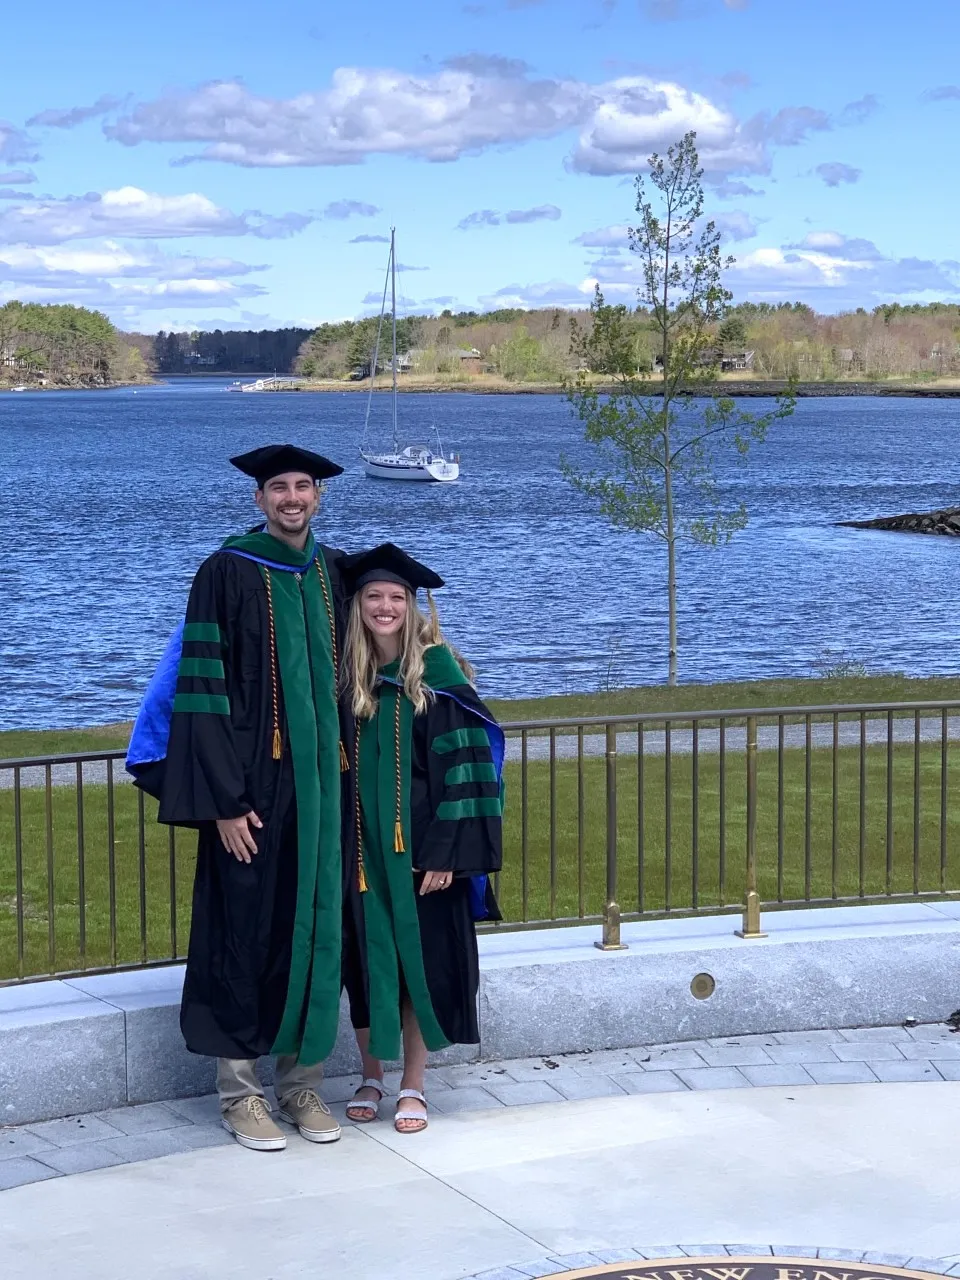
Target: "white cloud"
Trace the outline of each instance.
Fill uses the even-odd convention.
[[[862,123],[876,113],[880,107],[879,99],[873,94],[868,94],[862,98],[846,105],[841,112],[837,121],[842,125],[854,125]]]
[[[723,199],[738,198],[763,195],[764,191],[752,187],[741,181],[725,180],[713,185],[713,195]]]
[[[489,55],[470,55],[449,59],[440,71],[418,75],[392,69],[338,68],[328,88],[283,99],[256,94],[241,81],[219,81],[168,93],[133,107],[105,127],[106,135],[130,147],[146,142],[183,143],[192,148],[175,164],[207,159],[249,167],[277,167],[358,164],[376,154],[401,155],[445,162],[492,147],[557,136],[576,128],[580,136],[569,163],[576,170],[598,175],[634,172],[645,167],[649,154],[678,140],[689,129],[697,130],[701,161],[710,179],[723,182],[731,174],[768,173],[771,147],[797,145],[814,132],[859,119],[870,109],[868,100],[850,104],[836,120],[812,106],[788,107],[741,122],[729,109],[673,81],[635,74],[596,84],[570,79],[535,78],[522,61]]]
[[[814,171],[824,182],[827,186],[835,187],[841,184],[855,184],[862,175],[862,170],[840,162],[827,162],[817,166]]]
[[[546,282],[523,285],[516,283],[508,285],[491,294],[482,296],[478,300],[480,305],[488,309],[508,308],[512,307],[530,309],[553,306],[579,308],[588,306],[593,293],[594,284],[592,280],[586,280],[578,286],[557,279]]]
[[[732,211],[713,215],[712,220],[724,241],[740,241],[752,238],[756,235],[759,225],[757,220],[744,211]]]
[[[112,316],[125,312],[128,317],[136,311],[172,306],[185,307],[238,304],[242,300],[266,294],[266,290],[256,285],[237,285],[230,281],[220,281],[201,278],[164,282],[137,283],[96,280],[66,286],[59,282],[30,283],[11,286],[0,283],[0,303],[14,299],[26,302],[55,303],[71,303],[101,310]]]
[[[341,200],[329,204],[324,208],[322,216],[327,219],[336,220],[346,220],[353,216],[368,217],[374,216],[380,212],[380,207],[354,200]]]
[[[468,230],[484,226],[500,226],[500,215],[496,210],[484,209],[475,211],[463,218],[457,225],[458,230]]]
[[[506,223],[527,223],[545,220],[554,221],[560,219],[562,215],[561,211],[556,205],[546,204],[523,210],[511,210],[506,213],[505,218]]]
[[[66,109],[46,109],[27,120],[28,127],[42,126],[66,129],[72,128],[91,119],[103,116],[122,106],[126,100],[109,95],[103,95],[96,102],[89,106]]]
[[[658,21],[676,21],[684,19],[701,17],[710,12],[712,7],[696,0],[641,0],[642,11],[648,18]],[[722,0],[723,8],[733,11],[743,11],[749,7],[750,0]]]
[[[267,293],[264,286],[243,278],[267,268],[240,262],[229,258],[167,255],[154,246],[143,244],[132,247],[107,239],[99,243],[54,246],[0,245],[0,303],[15,298],[25,302],[71,303],[103,310],[121,327],[161,327],[142,318],[159,308],[175,307],[185,315],[193,308],[216,305],[235,308]]]
[[[390,237],[384,235],[368,234],[361,234],[351,239],[349,243],[354,244],[367,243],[390,244]]]
[[[912,257],[890,258],[871,241],[832,230],[812,231],[798,243],[779,246],[763,245],[741,255],[723,277],[726,287],[732,290],[735,300],[760,302],[803,301],[826,313],[862,306],[869,308],[894,298],[906,301],[960,300],[960,263],[950,260],[937,261]],[[633,302],[642,281],[641,265],[634,255],[603,254],[587,268],[610,300]]]
[[[923,96],[929,100],[936,101],[960,100],[960,86],[952,85],[945,85],[933,89],[926,92]]]
[[[238,277],[265,270],[265,266],[248,264],[226,258],[202,258],[188,255],[180,256],[165,255],[150,246],[134,249],[107,241],[100,245],[85,247],[35,247],[23,245],[0,247],[0,279],[8,281],[24,281],[77,283],[84,280],[153,278],[159,282],[204,278]]]
[[[499,211],[488,209],[477,210],[466,216],[457,224],[457,230],[469,230],[485,226],[500,226],[502,221],[511,224],[523,224],[546,220],[553,221],[560,219],[563,213],[556,205],[546,204],[523,210],[511,210],[502,215]]]
[[[627,248],[629,244],[629,226],[625,224],[619,224],[582,233],[573,242],[587,247],[614,248]]]
[[[36,176],[32,171],[23,169],[17,169],[4,172],[0,172],[0,185],[21,184],[29,184],[36,181]]]
[[[0,121],[0,164],[33,163],[40,158],[32,139],[25,133],[8,122]]]
[[[614,174],[643,170],[652,151],[662,151],[688,131],[695,129],[701,164],[708,174],[765,171],[769,164],[763,139],[745,130],[730,111],[711,102],[704,96],[667,81],[657,81],[643,77],[624,77],[602,86],[599,98],[584,127],[570,162],[573,169],[594,174]]]
[[[77,197],[39,199],[23,206],[10,208],[0,212],[0,243],[54,244],[73,239],[112,236],[154,239],[201,235],[253,236],[264,239],[285,238],[301,230],[313,220],[311,216],[295,213],[275,216],[253,211],[237,214],[218,206],[201,193],[167,196],[128,187]]]
[[[329,89],[281,100],[256,95],[238,81],[212,82],[192,91],[174,92],[138,106],[104,129],[108,136],[130,147],[146,141],[194,143],[201,147],[186,159],[218,160],[246,166],[336,165],[358,163],[371,154],[406,154],[443,162],[495,144],[552,136],[576,123],[583,115],[590,91],[578,81],[533,80],[484,62],[483,70],[449,66],[435,74],[418,76],[390,69],[340,68],[334,71]]]
[[[784,245],[785,250],[809,251],[830,256],[850,262],[884,262],[884,256],[873,242],[862,238],[851,238],[835,231],[810,232],[800,243]]]

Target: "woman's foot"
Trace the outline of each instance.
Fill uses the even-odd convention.
[[[382,1079],[371,1077],[363,1080],[356,1092],[353,1099],[346,1108],[346,1115],[349,1120],[357,1124],[371,1123],[378,1118],[379,1110],[379,1105],[385,1093]]]
[[[398,1095],[398,1101],[394,1124],[396,1131],[402,1134],[413,1134],[421,1132],[427,1128],[428,1124],[426,1099],[421,1091],[412,1089],[401,1089]]]

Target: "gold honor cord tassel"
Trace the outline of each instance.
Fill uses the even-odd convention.
[[[396,816],[394,838],[394,845],[395,853],[402,854],[406,852],[403,836],[402,819],[402,798],[400,768],[400,700],[403,695],[399,687],[396,691],[395,706],[395,765],[396,787]]]
[[[274,617],[270,571],[265,565],[263,569],[266,587],[268,616],[268,639],[270,655],[271,685],[273,719],[272,758],[276,761],[281,760],[283,747],[279,724],[277,658]]]
[[[340,754],[340,768],[341,772],[348,772],[350,767],[349,761],[345,747],[341,739],[339,746]]]
[[[355,738],[354,757],[355,810],[357,838],[358,882],[358,890],[362,894],[368,891],[368,885],[365,875],[363,853],[361,803],[359,785],[359,763],[360,733],[358,724]]]

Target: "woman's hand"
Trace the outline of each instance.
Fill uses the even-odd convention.
[[[424,873],[420,889],[420,895],[422,896],[428,893],[449,888],[453,880],[453,872],[445,871],[428,871]]]

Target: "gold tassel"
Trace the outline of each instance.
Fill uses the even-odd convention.
[[[280,760],[282,755],[282,741],[279,728],[275,728],[273,733],[272,750],[272,758],[275,760]]]
[[[342,740],[339,745],[340,755],[340,768],[341,772],[348,772],[350,767],[349,760]]]
[[[358,889],[361,894],[369,891],[362,860],[359,864],[358,873]]]
[[[395,824],[395,837],[394,844],[395,852],[399,854],[406,853],[401,822],[397,821]]]

